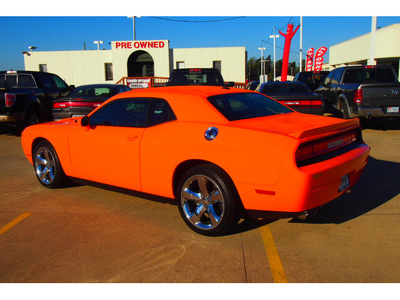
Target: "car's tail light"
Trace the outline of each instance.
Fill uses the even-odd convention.
[[[280,102],[282,103],[289,106],[310,106],[322,106],[322,101],[320,100],[285,100]]]
[[[5,101],[6,107],[11,107],[15,104],[16,100],[16,95],[12,93],[5,93]]]
[[[361,134],[355,130],[351,131],[325,138],[309,142],[304,143],[299,146],[295,154],[296,162],[298,162],[313,158],[333,151],[346,146],[358,140]]]
[[[362,88],[358,88],[354,93],[353,102],[357,104],[361,104],[363,101],[363,92]]]
[[[62,109],[72,107],[90,107],[95,108],[101,105],[102,103],[103,102],[99,102],[77,101],[71,101],[67,102],[57,102],[53,104],[53,108],[58,109]]]

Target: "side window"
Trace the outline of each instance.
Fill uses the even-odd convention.
[[[33,75],[25,74],[19,74],[18,77],[18,86],[22,88],[36,88],[36,84],[32,76]]]
[[[343,83],[362,83],[363,79],[363,73],[362,69],[350,69],[346,70],[343,80]]]
[[[157,125],[171,121],[176,120],[176,117],[171,108],[166,100],[162,99],[153,99],[151,102],[149,113],[148,122],[148,126],[152,126]]]
[[[59,90],[66,90],[68,87],[68,85],[59,77],[55,75],[52,75],[53,79],[56,84],[56,85]]]
[[[343,71],[343,69],[337,69],[335,73],[333,75],[332,79],[331,84],[338,84],[340,83]]]
[[[53,81],[49,75],[47,74],[42,74],[40,75],[39,76],[39,81],[40,81],[43,88],[50,89],[55,89],[56,87]]]
[[[327,76],[324,81],[324,84],[322,85],[326,85],[325,86],[331,83],[331,80],[336,70],[334,70],[330,72]]]
[[[145,127],[146,123],[146,118],[148,110],[149,104],[149,100],[141,98],[126,98],[119,100],[110,102],[109,104],[103,107],[93,114],[90,118],[90,126],[109,126],[132,127]]]

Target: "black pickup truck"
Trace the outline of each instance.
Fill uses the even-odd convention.
[[[374,117],[394,117],[400,120],[400,87],[395,70],[390,66],[352,66],[350,67],[340,67],[335,69],[328,74],[320,87],[315,90],[315,93],[321,94],[325,103],[325,112],[330,112],[339,111],[341,117],[348,119],[349,118],[358,117],[368,119]]]
[[[67,95],[75,86],[69,86],[57,75],[49,73],[33,71],[0,71],[0,123],[6,123],[16,125],[22,128],[43,121],[51,120],[51,112],[53,100]]]
[[[234,86],[234,82],[225,83],[223,79],[221,74],[218,69],[210,68],[192,68],[190,69],[177,69],[173,70],[170,76],[169,81],[165,84],[168,86],[196,85],[226,86],[232,87]]]

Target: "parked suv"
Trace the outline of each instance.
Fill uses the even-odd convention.
[[[21,126],[22,128],[31,125],[44,121],[51,120],[51,112],[53,100],[66,95],[75,87],[70,86],[58,76],[50,73],[33,71],[15,71],[0,71],[0,122]]]

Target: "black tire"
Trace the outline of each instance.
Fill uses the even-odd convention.
[[[53,146],[47,141],[41,141],[35,148],[33,154],[33,164],[36,175],[40,183],[44,186],[48,188],[58,188],[64,186],[66,181],[66,177],[61,165],[59,159],[55,150]]]
[[[347,106],[344,100],[340,100],[339,102],[338,109],[340,112],[342,118],[345,119],[349,119],[351,118],[350,115],[348,104]]]
[[[209,236],[223,235],[232,230],[233,226],[237,225],[240,208],[240,200],[235,187],[231,179],[223,170],[212,164],[204,164],[192,168],[185,172],[178,183],[176,194],[176,200],[181,215],[186,224],[193,230],[198,233]]]

